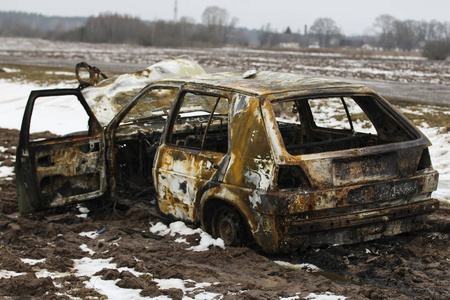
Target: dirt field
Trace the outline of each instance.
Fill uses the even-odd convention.
[[[82,218],[77,207],[68,207],[50,212],[23,216],[18,213],[14,180],[0,180],[1,200],[0,205],[0,259],[1,269],[11,271],[17,276],[0,279],[0,295],[16,298],[67,299],[77,297],[84,299],[108,299],[96,290],[95,280],[101,279],[119,287],[137,291],[141,297],[167,296],[172,299],[274,299],[293,297],[289,299],[302,299],[307,296],[324,295],[330,298],[334,295],[342,295],[352,299],[450,299],[450,207],[445,205],[438,211],[430,216],[423,231],[356,245],[303,250],[289,255],[268,257],[252,249],[228,247],[224,249],[213,247],[208,251],[198,252],[187,249],[198,244],[201,238],[199,234],[187,236],[185,242],[179,243],[179,235],[167,235],[157,240],[149,231],[150,225],[161,221],[148,212],[135,208],[117,207],[115,213],[112,205],[96,202],[84,204],[90,211],[87,218]],[[1,165],[12,166],[18,137],[18,130],[0,129],[0,143],[6,150],[0,157]],[[80,264],[85,259],[110,263],[90,277],[82,274]],[[274,261],[290,262],[295,265],[307,263],[320,267],[321,272],[309,272],[309,265],[299,268],[281,266]],[[164,286],[165,279],[176,280],[184,284],[184,288]],[[88,238],[86,232],[103,231],[94,238]]]

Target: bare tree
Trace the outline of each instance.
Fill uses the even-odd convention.
[[[180,29],[181,35],[181,39],[180,41],[182,46],[192,46],[192,37],[194,33],[195,21],[194,19],[187,17],[182,17],[179,22]]]
[[[267,46],[269,45],[270,37],[271,33],[272,35],[271,29],[271,25],[270,23],[266,23],[268,24],[262,26],[261,29],[258,34],[258,39],[261,46]]]
[[[426,39],[432,41],[441,40],[445,40],[449,41],[450,39],[450,23],[446,22],[447,23],[442,23],[435,20],[434,20],[429,23],[428,39]]]
[[[271,24],[267,23],[265,26],[264,24],[258,34],[258,39],[261,46],[266,46],[273,47],[278,45],[280,40],[279,35],[276,31],[271,28]]]
[[[415,45],[417,45],[416,40],[419,37],[415,34],[414,29],[414,22],[409,20],[405,21],[395,21],[393,25],[394,27],[394,34],[397,47],[403,50],[410,51],[414,48]]]
[[[87,21],[84,27],[84,33],[83,40],[89,42],[97,42],[116,43],[131,42],[135,41],[144,24],[137,18],[126,15],[124,15],[105,13],[95,17],[90,17]]]
[[[242,28],[241,29],[235,30],[234,30],[230,40],[232,44],[243,46],[248,46],[250,42],[250,40],[248,36]]]
[[[394,24],[397,20],[397,19],[387,14],[383,14],[375,19],[374,27],[377,35],[378,35],[378,44],[385,49],[390,49],[395,48],[396,44],[394,33]]]
[[[234,28],[238,21],[238,18],[231,18],[231,20],[227,10],[216,6],[208,6],[204,11],[202,15],[202,23],[206,26],[209,36],[209,40],[214,44],[223,44],[227,43]]]
[[[310,33],[315,35],[319,39],[320,47],[331,47],[331,40],[340,36],[341,34],[339,27],[336,25],[335,21],[329,18],[320,18],[315,20],[312,26],[311,25]]]
[[[398,48],[404,50],[409,50],[422,48],[426,43],[433,41],[450,41],[450,23],[440,22],[434,20],[430,22],[410,20],[401,21],[389,15],[384,14],[376,18],[373,27],[377,36],[378,41],[378,45],[386,49],[391,49]]]

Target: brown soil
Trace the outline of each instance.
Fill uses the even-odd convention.
[[[116,280],[116,285],[123,288],[141,290],[140,295],[150,297],[165,295],[173,299],[192,298],[203,290],[196,289],[185,291],[176,288],[160,289],[154,279],[175,278],[212,283],[203,289],[207,292],[223,295],[223,299],[274,299],[297,296],[302,299],[311,293],[322,294],[326,292],[345,296],[349,299],[450,299],[450,207],[443,205],[441,209],[429,217],[426,227],[423,231],[356,245],[303,250],[289,255],[271,256],[263,255],[252,249],[227,247],[226,249],[214,248],[204,252],[196,252],[185,249],[198,242],[199,238],[189,238],[190,245],[174,242],[177,237],[168,235],[160,239],[154,239],[140,232],[149,233],[150,222],[161,221],[147,211],[135,208],[117,207],[115,213],[111,205],[93,201],[83,204],[91,210],[87,218],[78,218],[76,206],[30,215],[20,215],[18,211],[14,180],[0,180],[0,269],[12,271],[23,274],[15,277],[0,279],[0,297],[44,299],[69,299],[68,295],[85,299],[105,299],[107,298],[82,283],[90,278],[73,275],[74,260],[90,255],[79,247],[84,243],[95,252],[90,258],[113,258],[111,262],[117,264],[117,268],[128,267],[145,274],[137,276],[128,271],[106,268],[95,274],[105,280]],[[0,155],[1,165],[12,165],[18,138],[18,130],[0,129],[0,145],[8,149]],[[304,270],[284,268],[274,262],[279,260],[295,263],[308,263],[316,265],[325,271],[313,274]],[[35,274],[37,269],[70,273],[60,278],[40,277]],[[78,235],[81,232],[104,229],[100,239],[91,239]],[[20,258],[47,259],[33,266],[23,262]]]

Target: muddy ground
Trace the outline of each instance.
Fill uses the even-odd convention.
[[[141,296],[155,297],[165,295],[173,300],[188,297],[202,299],[202,293],[216,293],[216,299],[277,299],[295,296],[302,299],[311,293],[322,294],[329,292],[335,295],[343,295],[351,299],[450,299],[450,207],[446,205],[429,217],[424,230],[391,238],[355,245],[303,250],[289,255],[275,256],[264,255],[253,249],[228,247],[224,249],[212,246],[209,251],[199,252],[188,250],[190,246],[198,244],[200,239],[199,234],[186,237],[188,244],[176,242],[177,236],[168,235],[156,240],[149,232],[150,224],[162,221],[147,211],[123,206],[114,207],[108,203],[92,202],[83,204],[90,210],[87,218],[79,218],[79,209],[72,207],[31,215],[19,215],[14,180],[0,180],[0,269],[16,272],[19,276],[0,279],[0,295],[6,299],[67,299],[74,297],[85,299],[108,299],[84,282],[89,280],[88,276],[77,276],[74,270],[75,262],[87,256],[93,259],[113,258],[111,263],[117,263],[117,268],[105,268],[96,274],[122,288],[138,290]],[[7,149],[0,153],[0,161],[3,166],[12,166],[18,138],[18,130],[0,129],[0,145]],[[177,288],[162,289],[156,279],[171,279],[192,280],[192,285],[184,290]],[[321,268],[322,272],[310,273],[307,268],[297,269],[282,267],[274,261],[284,261],[294,264],[309,263]],[[103,233],[93,240],[79,234],[103,229]],[[54,273],[60,272],[60,277],[41,276],[37,271],[44,269]],[[122,267],[129,267],[142,274],[116,270]],[[23,259],[34,259],[36,264],[25,263]],[[81,248],[83,244],[92,250],[90,254]],[[195,283],[211,283],[200,288]]]

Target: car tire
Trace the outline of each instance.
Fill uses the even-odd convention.
[[[214,238],[221,238],[224,242],[226,246],[243,246],[245,239],[245,228],[243,225],[242,218],[237,210],[233,207],[229,205],[221,205],[216,209],[212,219],[212,234]]]

